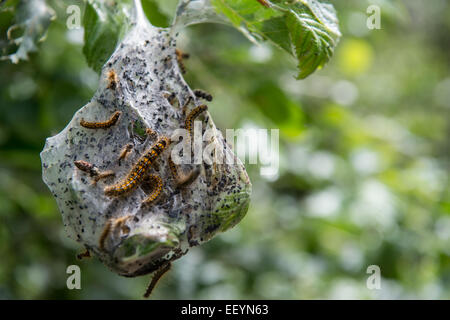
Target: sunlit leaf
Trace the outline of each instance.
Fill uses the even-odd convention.
[[[316,0],[290,1],[279,1],[227,0],[211,0],[217,10],[229,18],[233,25],[241,29],[245,27],[249,32],[270,41],[297,58],[299,71],[298,78],[305,78],[326,63],[331,58],[340,36],[337,17],[333,6]]]

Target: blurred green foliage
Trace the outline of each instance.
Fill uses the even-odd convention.
[[[338,13],[343,36],[334,57],[324,68],[301,82],[296,80],[295,61],[279,50],[267,45],[255,46],[231,27],[209,24],[190,27],[180,35],[179,47],[190,54],[186,79],[192,88],[203,88],[215,96],[209,108],[219,128],[280,128],[280,171],[275,180],[261,177],[258,165],[247,165],[254,189],[248,214],[238,226],[200,247],[196,247],[174,264],[173,271],[162,280],[152,298],[312,299],[325,298],[375,299],[392,298],[450,298],[450,193],[449,188],[450,84],[450,4],[446,0],[375,1],[335,0],[334,4]],[[0,299],[34,299],[141,298],[150,277],[129,279],[114,275],[95,258],[77,262],[75,255],[83,249],[65,236],[60,214],[52,196],[42,181],[39,154],[47,137],[62,130],[76,110],[88,102],[96,89],[98,77],[87,65],[82,52],[83,30],[68,30],[65,23],[66,15],[62,4],[57,19],[50,27],[47,38],[29,60],[15,65],[3,60],[0,65]],[[66,267],[77,263],[82,269],[82,290],[67,290]],[[381,5],[381,30],[368,30],[366,8],[373,3]],[[381,290],[369,290],[366,286],[368,265],[379,265],[382,275]],[[7,13],[0,13],[0,32],[2,43],[13,16]],[[168,10],[161,10],[158,15],[167,15]]]

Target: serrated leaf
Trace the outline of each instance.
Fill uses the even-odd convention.
[[[332,5],[315,0],[287,1],[278,0],[272,1],[264,0],[260,1],[254,0],[211,0],[216,10],[226,16],[234,26],[241,30],[243,26],[250,32],[270,41],[297,58],[299,71],[298,78],[305,78],[326,63],[331,57],[337,44],[340,34],[336,13]]]
[[[195,24],[208,22],[217,23],[227,23],[227,19],[225,16],[215,9],[210,0],[179,0],[178,7],[177,5],[175,20],[173,24],[173,29],[177,30],[187,26]]]

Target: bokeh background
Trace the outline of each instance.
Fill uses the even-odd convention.
[[[261,177],[258,165],[247,165],[253,188],[252,201],[247,215],[239,225],[176,261],[172,270],[159,284],[152,297],[159,299],[203,298],[246,299],[450,299],[450,194],[449,190],[450,86],[450,3],[445,0],[372,1],[332,0],[337,10],[343,36],[333,58],[325,67],[303,81],[295,81],[295,60],[271,45],[256,46],[234,29],[225,25],[205,24],[190,27],[180,36],[179,47],[192,55],[186,62],[186,79],[192,88],[203,88],[214,95],[210,110],[218,128],[280,128],[280,167],[278,177],[268,179]],[[42,181],[39,155],[46,138],[62,130],[77,110],[87,102],[96,90],[98,77],[87,65],[82,52],[83,30],[67,30],[64,5],[81,1],[59,1],[58,18],[50,26],[47,38],[29,60],[15,65],[7,61],[0,61],[0,299],[140,299],[148,283],[149,276],[131,279],[114,275],[96,259],[77,261],[75,257],[82,247],[65,236],[60,214],[52,196]],[[78,263],[82,273],[82,290],[67,290],[66,267]],[[371,4],[379,4],[382,13],[380,30],[368,30],[366,9]],[[379,265],[382,276],[380,291],[366,288],[368,265]],[[155,24],[167,24],[175,1],[168,1],[153,18]],[[0,13],[0,33],[3,42],[12,17],[9,13]]]

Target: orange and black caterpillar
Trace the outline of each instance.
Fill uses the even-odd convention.
[[[144,204],[148,204],[152,202],[159,196],[161,192],[163,187],[163,183],[162,179],[159,176],[152,174],[148,176],[149,180],[150,183],[152,187],[152,191],[150,195],[143,201]]]
[[[185,123],[185,127],[187,131],[188,129],[189,134],[192,135],[193,124],[195,119],[203,112],[207,110],[208,109],[207,105],[202,105],[198,106],[191,111],[186,118]]]
[[[183,75],[184,74],[186,73],[186,69],[183,62],[183,59],[188,59],[190,55],[186,53],[184,53],[180,50],[179,49],[175,49],[176,56],[178,64]]]
[[[95,129],[105,129],[110,127],[114,125],[120,117],[121,113],[120,111],[116,111],[110,118],[109,120],[102,122],[90,122],[86,121],[82,118],[80,122],[80,125],[86,128]]]
[[[157,141],[157,143],[153,146],[139,159],[125,179],[116,184],[111,186],[105,187],[104,193],[109,196],[119,196],[126,193],[130,191],[140,184],[144,178],[145,174],[147,170],[170,143],[170,139],[166,137],[163,137]]]
[[[144,298],[148,298],[152,292],[157,283],[162,276],[169,271],[171,267],[171,263],[169,262],[158,269],[155,273],[144,295]]]
[[[197,98],[201,98],[206,100],[210,102],[214,99],[213,98],[212,95],[200,89],[196,89],[195,91],[194,89],[194,94]]]

